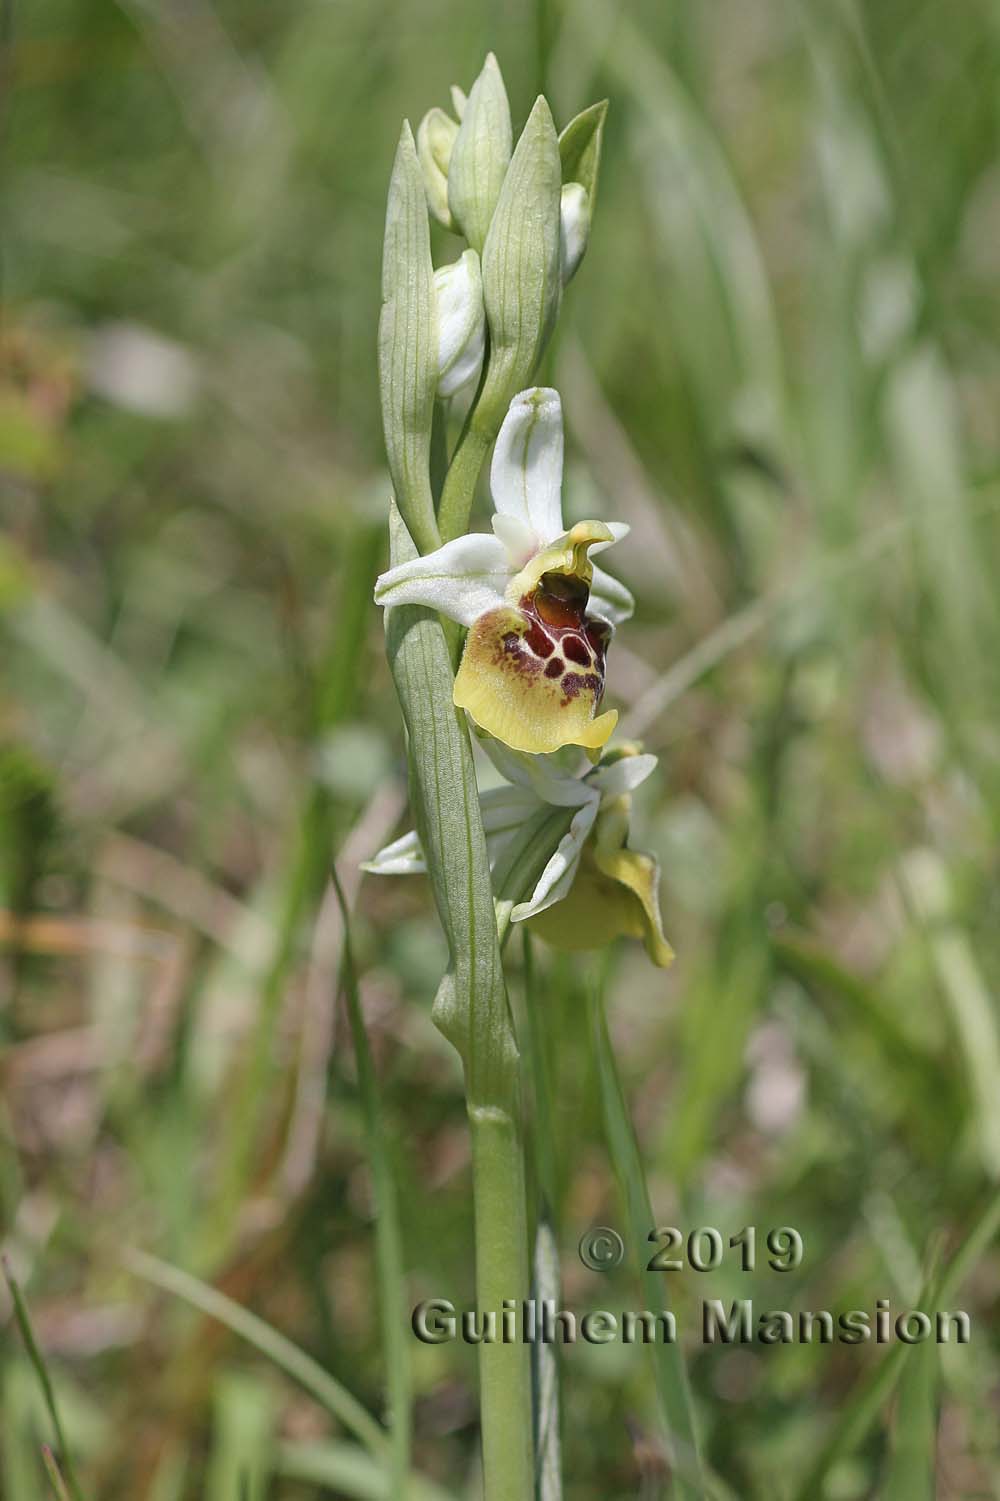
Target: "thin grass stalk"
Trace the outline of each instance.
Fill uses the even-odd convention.
[[[374,1228],[376,1268],[381,1310],[383,1346],[389,1402],[392,1495],[406,1501],[411,1457],[412,1381],[404,1292],[405,1284],[398,1204],[369,1042],[362,1015],[351,935],[350,914],[335,866],[330,871],[344,924],[342,981],[356,1063],[368,1158],[373,1176],[376,1213]]]
[[[237,1209],[251,1172],[264,1103],[269,1097],[274,1055],[274,1038],[288,982],[296,962],[303,923],[316,908],[327,881],[337,826],[336,799],[325,785],[313,780],[304,793],[278,915],[273,949],[263,983],[248,1057],[237,1088],[222,1175],[222,1188],[208,1236],[207,1261],[224,1254]],[[315,685],[312,733],[317,739],[341,720],[355,701],[368,609],[367,583],[381,543],[381,529],[368,526],[360,529],[342,570],[342,599]]]
[[[41,1451],[43,1463],[47,1474],[58,1501],[71,1501],[70,1494],[62,1475],[52,1450],[49,1445],[43,1445]]]
[[[626,1202],[628,1227],[632,1243],[640,1248],[647,1243],[648,1230],[655,1222],[639,1150],[618,1071],[604,1012],[604,974],[594,978],[588,993],[590,1024],[610,1155]],[[654,1348],[655,1377],[666,1428],[667,1445],[672,1467],[672,1494],[679,1501],[701,1501],[709,1494],[703,1471],[693,1405],[683,1355],[675,1343],[659,1343]],[[647,1308],[667,1306],[662,1276],[643,1269],[642,1282]]]
[[[256,1315],[203,1281],[147,1253],[132,1249],[123,1255],[124,1265],[135,1275],[177,1297],[227,1327],[282,1369],[361,1442],[375,1459],[385,1464],[388,1453],[388,1440],[384,1430],[351,1393],[304,1351]]]
[[[812,1501],[824,1492],[826,1477],[833,1466],[853,1452],[866,1436],[884,1409],[911,1357],[921,1347],[899,1344],[855,1384],[846,1402],[842,1404],[832,1428],[802,1483],[794,1493],[794,1501]],[[990,1194],[957,1250],[937,1274],[930,1279],[916,1307],[932,1317],[950,1301],[982,1255],[1000,1233],[1000,1190]]]
[[[62,1479],[73,1501],[83,1501],[83,1495],[77,1480],[49,1373],[35,1335],[27,1304],[7,1259],[4,1255],[0,1262],[12,1301],[15,1318],[31,1364],[37,1377],[57,1442],[64,1472]]]

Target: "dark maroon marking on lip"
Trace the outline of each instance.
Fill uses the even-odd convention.
[[[568,660],[582,666],[589,667],[592,663],[592,654],[583,638],[574,634],[567,634],[562,640],[562,650]]]
[[[595,706],[599,702],[603,692],[603,676],[595,673],[581,674],[567,671],[562,680],[562,686],[565,697],[563,701],[564,705],[576,697],[583,691],[589,691],[595,695]]]
[[[545,658],[550,657],[555,645],[538,620],[532,620],[530,627],[523,638],[526,645],[540,657]]]
[[[603,658],[611,638],[611,628],[604,622],[594,617],[587,617],[585,632],[588,641],[599,658]]]
[[[588,616],[589,589],[583,581],[572,576],[550,573],[543,576],[537,587],[519,599],[519,609],[524,625],[523,631],[506,631],[499,642],[495,658],[496,664],[528,678],[542,674],[554,683],[559,681],[562,692],[561,705],[564,709],[583,692],[593,693],[596,707],[603,695],[606,651],[612,635],[612,628],[601,618]]]
[[[494,652],[494,661],[498,667],[507,667],[525,675],[533,675],[541,671],[541,664],[536,656],[524,648],[522,636],[516,631],[509,631],[504,633]]]

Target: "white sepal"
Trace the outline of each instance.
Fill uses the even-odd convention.
[[[649,752],[635,755],[626,755],[606,765],[598,766],[587,778],[588,783],[600,791],[602,798],[612,798],[632,791],[646,780],[656,768],[659,759]]]
[[[599,616],[613,626],[619,625],[630,618],[634,612],[635,601],[629,590],[610,575],[595,565],[593,571],[588,608],[590,612]]]
[[[405,604],[423,605],[435,609],[468,627],[480,616],[505,602],[504,591],[510,575],[505,546],[494,535],[475,533],[455,539],[429,554],[411,560],[382,574],[377,580],[374,597],[377,604],[388,607]]]
[[[360,869],[373,874],[394,874],[398,875],[426,873],[426,863],[417,833],[413,829],[379,851],[371,860],[362,862]]]
[[[535,799],[551,805],[569,807],[582,805],[590,800],[591,792],[588,782],[568,773],[555,756],[517,751],[488,735],[483,734],[478,737],[478,742],[500,774],[510,782],[530,791]]]
[[[520,393],[514,397],[498,434],[491,469],[490,482],[495,508],[499,515],[516,517],[531,527],[539,550],[563,534],[561,492],[563,465],[563,430],[561,401],[555,389],[535,387]]]

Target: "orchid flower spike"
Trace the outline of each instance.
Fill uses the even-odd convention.
[[[634,600],[624,587],[592,563],[590,557],[627,535],[626,524],[582,520],[566,532],[562,516],[563,425],[560,399],[555,389],[531,388],[514,397],[497,439],[489,478],[494,506],[493,535],[477,533],[457,538],[434,551],[387,571],[377,581],[374,600],[381,605],[417,604],[434,608],[470,629],[454,688],[454,700],[481,728],[515,750],[538,754],[574,744],[596,751],[606,743],[617,721],[617,711],[598,713],[604,689],[606,652],[616,625],[631,616]]]
[[[620,935],[640,938],[654,964],[666,968],[675,956],[663,933],[659,904],[659,864],[653,856],[627,848],[632,791],[649,777],[658,759],[630,744],[614,750],[581,778],[568,772],[552,757],[540,757],[512,751],[485,735],[480,742],[507,782],[479,793],[491,867],[526,821],[547,805],[576,808],[570,827],[544,869],[529,899],[512,908],[511,921],[528,923],[531,930],[555,946],[568,949],[598,948]],[[413,830],[383,849],[362,868],[375,874],[411,874],[427,870],[418,836]]]

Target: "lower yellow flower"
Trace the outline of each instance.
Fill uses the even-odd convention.
[[[554,946],[573,951],[602,947],[621,935],[642,940],[653,963],[663,968],[672,964],[675,954],[663,932],[659,903],[659,864],[652,855],[628,849],[623,843],[615,848],[623,813],[627,832],[628,794],[616,800],[620,808],[599,812],[592,840],[584,846],[578,869],[567,894],[561,900],[528,919],[529,929]]]
[[[570,828],[548,862],[528,899],[511,909],[511,921],[528,923],[532,931],[555,946],[573,949],[599,948],[619,936],[641,938],[653,963],[666,968],[675,956],[663,933],[659,907],[659,868],[654,856],[627,848],[632,793],[655,769],[656,758],[628,745],[609,755],[582,777],[570,774],[555,757],[518,753],[485,735],[479,741],[507,782],[479,794],[491,866],[528,820],[546,805],[575,809]],[[408,874],[426,869],[417,833],[410,832],[381,851],[364,868],[380,874]]]

